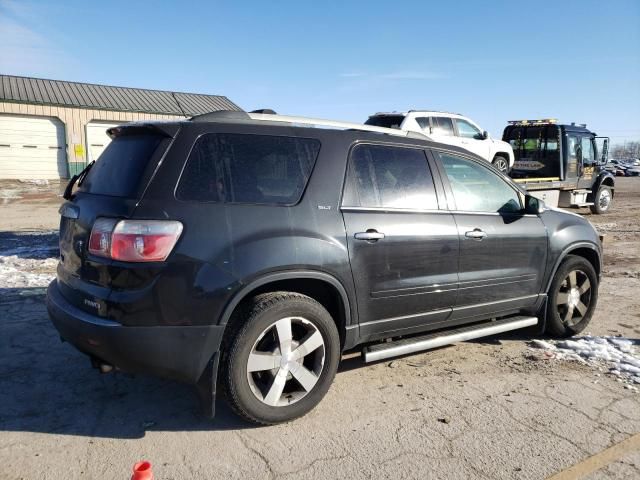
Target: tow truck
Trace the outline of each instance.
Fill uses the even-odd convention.
[[[593,213],[602,214],[609,212],[613,200],[615,184],[614,176],[606,169],[609,141],[609,137],[600,137],[586,128],[586,124],[558,124],[556,119],[551,119],[509,121],[503,133],[503,140],[512,146],[515,157],[514,165],[510,173],[511,177],[532,195],[543,200],[548,206],[567,208],[589,207]]]

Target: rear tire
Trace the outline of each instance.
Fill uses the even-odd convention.
[[[590,206],[591,212],[595,214],[605,214],[609,212],[611,204],[613,198],[612,189],[608,186],[603,185],[599,187],[594,198],[594,205]]]
[[[506,175],[509,173],[509,162],[507,158],[501,155],[496,155],[493,160],[492,163],[498,170]]]
[[[598,292],[598,278],[594,268],[590,262],[584,258],[579,256],[569,255],[562,263],[556,272],[548,294],[546,329],[547,334],[557,337],[568,337],[583,331],[589,323],[596,308]]]
[[[231,323],[220,372],[227,399],[235,412],[250,422],[265,425],[287,422],[306,414],[320,402],[330,387],[338,367],[341,345],[335,322],[325,308],[315,300],[302,294],[286,292],[275,292],[258,295],[235,313]]]

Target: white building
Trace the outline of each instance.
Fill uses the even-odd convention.
[[[52,179],[67,178],[82,169],[90,161],[98,157],[110,140],[104,131],[109,127],[126,122],[149,119],[170,119],[190,116],[220,110],[241,110],[238,106],[223,96],[128,88],[4,75],[0,75],[0,179]]]

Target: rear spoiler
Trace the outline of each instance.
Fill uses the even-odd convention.
[[[179,123],[175,122],[133,122],[117,126],[107,129],[107,134],[113,139],[120,136],[146,134],[159,135],[171,138],[175,137],[180,128]]]

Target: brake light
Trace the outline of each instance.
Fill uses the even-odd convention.
[[[88,249],[91,254],[103,257],[110,258],[112,232],[118,222],[116,219],[104,218],[98,218],[94,223],[90,236]]]
[[[119,221],[101,218],[96,221],[92,230],[89,243],[89,253],[120,261],[129,262],[150,262],[163,261],[169,256],[181,234],[183,227],[181,223],[177,221],[140,220],[123,220]]]

